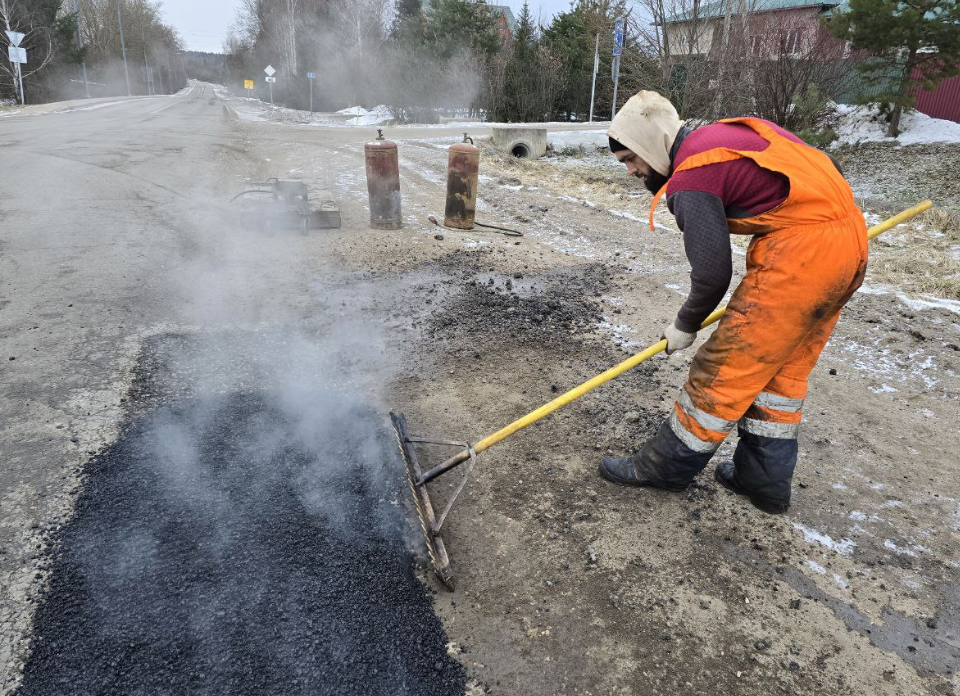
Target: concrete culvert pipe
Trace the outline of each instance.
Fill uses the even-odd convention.
[[[529,145],[525,143],[520,142],[513,145],[512,152],[513,157],[520,158],[531,158],[531,149]]]
[[[546,155],[547,143],[547,130],[543,128],[517,127],[497,127],[492,130],[491,141],[494,147],[517,158],[538,158]]]

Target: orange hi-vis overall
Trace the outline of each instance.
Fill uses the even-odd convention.
[[[796,439],[809,376],[837,322],[843,306],[862,283],[867,263],[867,232],[864,217],[856,205],[850,187],[826,154],[780,135],[765,122],[745,117],[722,122],[747,125],[770,144],[764,151],[743,151],[719,148],[690,156],[678,165],[676,172],[747,157],[762,168],[782,174],[790,181],[788,198],[776,208],[752,217],[727,220],[731,233],[753,235],[748,251],[746,275],[734,293],[719,326],[694,357],[689,377],[669,419],[670,428],[681,442],[696,453],[713,453],[738,423],[741,432],[765,438]],[[654,199],[650,215],[651,229],[655,207],[667,189],[665,185]]]

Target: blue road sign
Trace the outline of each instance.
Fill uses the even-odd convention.
[[[308,78],[312,80],[316,78],[316,73],[312,72],[308,72],[307,75]]]
[[[613,56],[617,57],[622,55],[624,43],[625,25],[625,20],[622,18],[615,20],[614,35]]]

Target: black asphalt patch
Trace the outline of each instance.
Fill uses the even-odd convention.
[[[32,651],[19,694],[395,694],[461,694],[466,687],[462,666],[447,655],[447,640],[428,593],[415,575],[416,560],[410,553],[401,464],[380,416],[346,399],[323,411],[332,419],[309,432],[275,396],[257,392],[181,401],[173,406],[154,406],[132,420],[114,446],[91,461],[73,520],[59,532],[50,585],[35,620]]]

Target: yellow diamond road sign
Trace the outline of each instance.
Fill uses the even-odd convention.
[[[252,80],[245,80],[244,83],[244,88],[248,90],[250,90],[254,89],[254,81]]]

